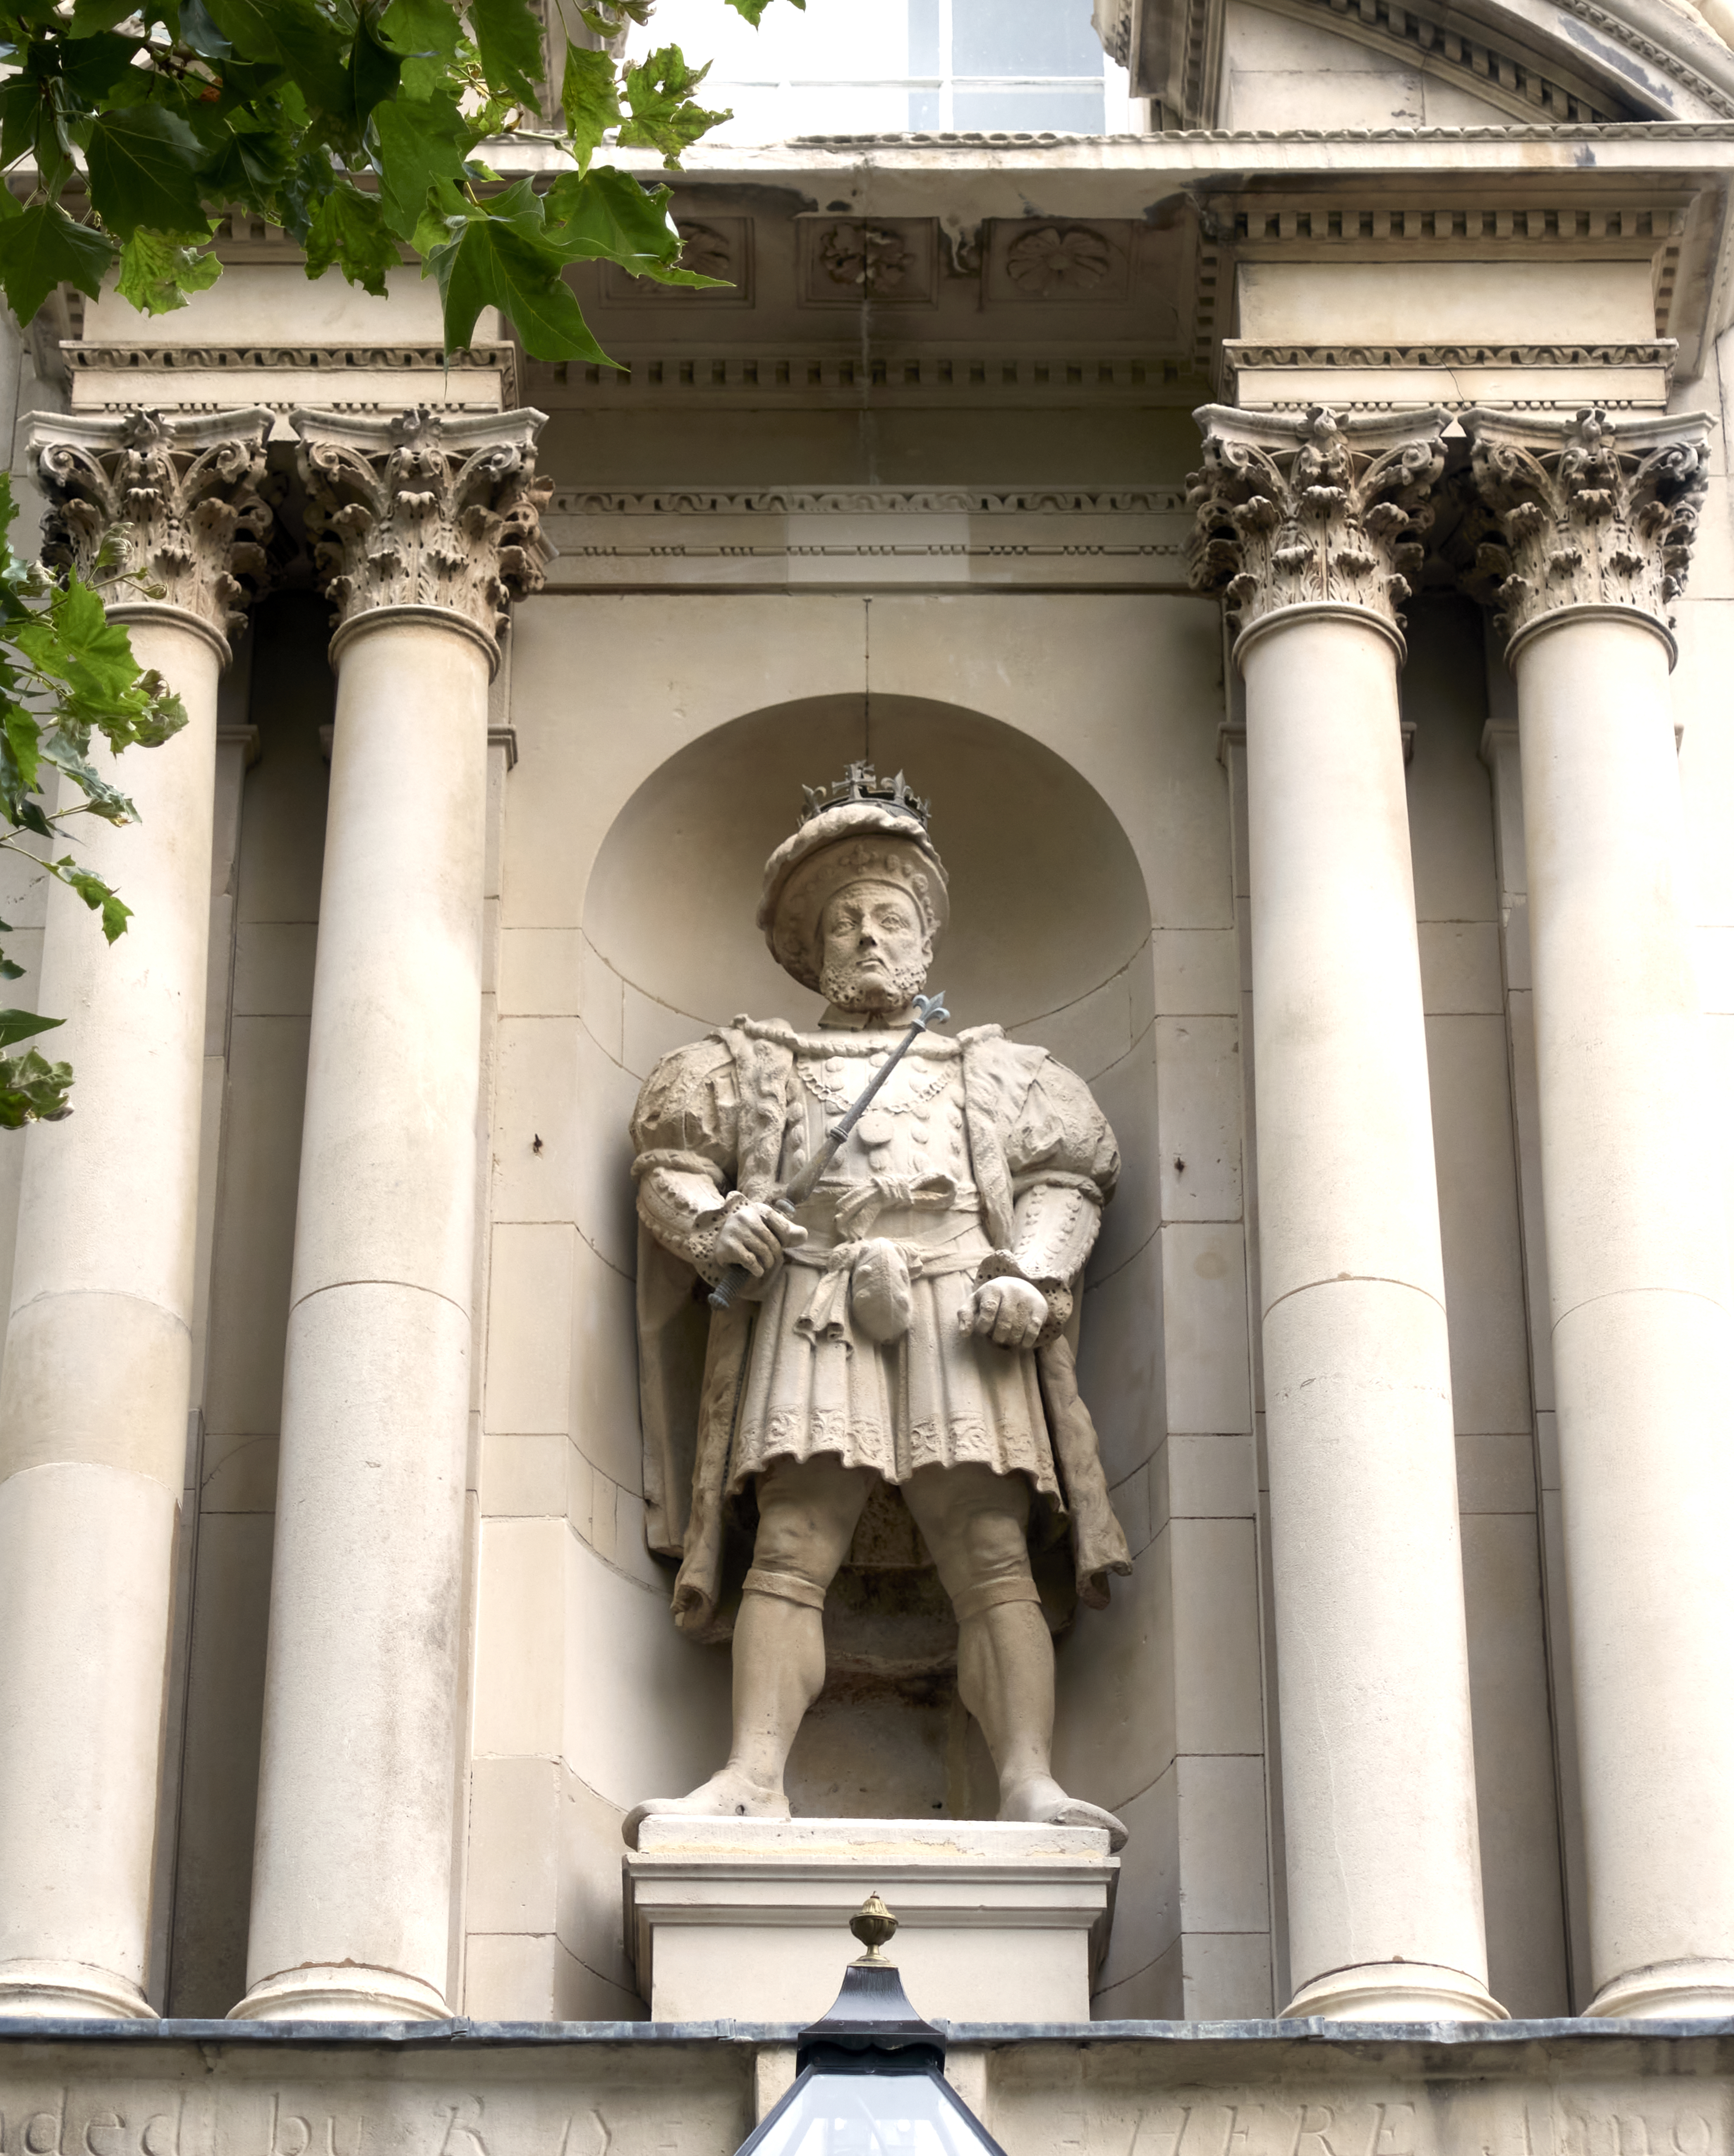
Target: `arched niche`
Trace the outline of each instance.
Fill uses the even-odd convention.
[[[931,985],[945,989],[956,1028],[991,1022],[1049,1048],[1089,1079],[1115,1126],[1126,1167],[1120,1197],[1111,1208],[1090,1277],[1116,1281],[1112,1294],[1087,1297],[1080,1373],[1099,1423],[1111,1481],[1143,1462],[1157,1439],[1151,1370],[1160,1316],[1149,1258],[1156,1233],[1150,903],[1134,850],[1112,807],[1061,755],[982,711],[908,697],[864,699],[859,693],[803,699],[746,714],[704,734],[668,757],[624,803],[599,849],[583,901],[587,988],[628,1014],[618,1035],[628,1077],[641,1081],[660,1054],[743,1012],[812,1024],[820,1004],[774,965],[754,924],[764,860],[793,827],[804,785],[823,785],[864,754],[886,775],[900,768],[932,808],[932,830],[951,877],[952,925],[937,952]],[[836,1676],[805,1727],[790,1768],[789,1790],[797,1814],[896,1816],[992,1814],[992,1770],[947,1676],[875,1680],[859,1667]],[[613,1116],[594,1123],[597,1176],[629,1204],[626,1134]],[[624,1332],[618,1340],[591,1339],[588,1353],[621,1359],[596,1389],[620,1396],[635,1348]],[[726,1657],[714,1654],[719,1708],[727,1684]]]
[[[1023,1034],[1044,1017],[1072,1010],[1128,970],[1149,938],[1149,906],[1134,850],[1108,803],[1059,756],[998,720],[947,704],[854,695],[813,698],[750,714],[705,734],[669,758],[627,802],[599,850],[582,916],[587,941],[615,973],[659,1004],[707,1025],[742,1011],[808,1021],[818,1004],[777,968],[752,926],[764,860],[793,827],[805,785],[823,785],[865,753],[885,775],[901,768],[933,808],[932,831],[951,876],[952,922],[936,957],[934,983],[946,989],[957,1026],[995,1021]]]

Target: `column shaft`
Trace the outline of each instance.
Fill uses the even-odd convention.
[[[1701,417],[1612,423],[1600,412],[1552,422],[1475,411],[1466,415],[1481,504],[1496,517],[1504,543],[1483,547],[1478,567],[1494,573],[1518,690],[1550,1312],[1596,2014],[1645,2016],[1734,2013],[1734,1454],[1728,1432],[1734,1353],[1727,1228],[1713,1163],[1718,1140],[1693,963],[1683,815],[1668,677],[1673,652],[1665,609],[1682,578],[1704,473]]]
[[[1222,581],[1244,622],[1235,651],[1245,680],[1262,1319],[1293,2015],[1369,2020],[1497,2018],[1486,1982],[1446,1318],[1398,689],[1399,559],[1441,459],[1434,445],[1444,414],[1342,427],[1326,413],[1295,423],[1211,409],[1199,503],[1199,581]]]
[[[478,641],[440,625],[385,617],[351,638],[340,663],[288,1344],[246,2011],[277,2019],[444,2014],[447,1979],[478,1083],[488,661]]]
[[[399,2020],[446,2015],[457,1758],[463,1519],[475,1233],[489,678],[509,597],[540,582],[533,449],[538,413],[444,420],[424,412],[387,423],[297,413],[319,557],[342,615],[334,647],[339,673],[287,1349],[247,1995],[233,2011],[242,2018]]]
[[[190,722],[164,745],[115,759],[95,744],[91,760],[136,800],[136,826],[80,819],[80,855],[126,897],[135,917],[113,947],[74,894],[50,885],[40,980],[41,1008],[66,1019],[52,1046],[75,1067],[73,1117],[27,1132],[0,1412],[0,2014],[147,2017],[144,1993],[174,1552],[187,1435],[218,684],[234,583],[227,572],[238,511],[262,464],[263,414],[228,413],[176,429],[141,414],[126,420],[54,420],[36,447],[39,471],[63,517],[81,511],[87,548],[123,517],[134,524],[134,562],[150,574],[165,560],[175,603],[121,607],[136,658],[180,693]],[[252,499],[245,543],[269,521]]]

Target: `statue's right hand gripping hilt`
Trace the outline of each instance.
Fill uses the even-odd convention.
[[[713,1288],[708,1298],[709,1306],[720,1311],[730,1308],[739,1293],[752,1282],[752,1276],[743,1265],[736,1264],[727,1267]],[[793,1218],[795,1209],[786,1197],[780,1197],[773,1201],[777,1209]]]

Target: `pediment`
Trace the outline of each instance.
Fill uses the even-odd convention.
[[[1684,0],[1095,0],[1103,43],[1130,70],[1135,93],[1154,100],[1163,127],[1259,128],[1285,132],[1347,126],[1464,126],[1511,121],[1602,125],[1656,120],[1715,121],[1734,118],[1734,52]],[[1285,45],[1290,57],[1304,54],[1310,65],[1274,69],[1256,64]],[[1298,86],[1249,77],[1300,74]]]

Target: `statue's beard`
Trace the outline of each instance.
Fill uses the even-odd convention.
[[[820,990],[830,1005],[845,1010],[897,1010],[907,1006],[925,984],[926,968],[919,965],[899,966],[889,960],[866,967],[859,960],[825,963],[820,973]]]

